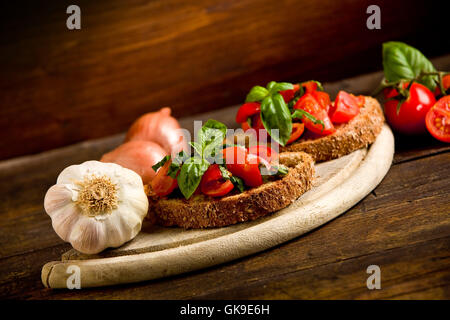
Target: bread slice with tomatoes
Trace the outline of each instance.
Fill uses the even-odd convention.
[[[221,227],[251,220],[264,216],[286,207],[311,188],[314,175],[314,162],[311,156],[302,152],[285,152],[279,156],[279,163],[288,168],[288,173],[280,178],[263,184],[240,193],[233,193],[219,198],[206,196],[202,194],[195,194],[187,200],[181,197],[163,197],[157,196],[150,185],[145,186],[149,201],[149,212],[147,218],[163,226],[176,226],[187,228]]]
[[[284,147],[280,147],[280,152],[305,152],[311,155],[316,162],[321,162],[335,159],[348,154],[359,149],[366,147],[374,142],[376,138],[381,131],[385,119],[379,103],[375,98],[365,96],[363,105],[360,109],[359,114],[346,123],[335,125],[336,131],[330,135],[322,136],[317,136],[308,132],[295,142]]]

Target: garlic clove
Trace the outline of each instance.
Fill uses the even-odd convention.
[[[52,217],[52,225],[55,231],[61,239],[65,241],[69,241],[70,235],[72,230],[77,223],[80,217],[77,213],[77,208],[72,204],[53,212]]]
[[[107,248],[107,240],[105,232],[103,223],[94,219],[87,217],[81,217],[73,228],[71,233],[69,237],[69,241],[75,249],[81,252],[89,254],[95,254],[100,252]]]
[[[72,202],[72,190],[66,186],[62,184],[56,184],[51,187],[47,192],[44,199],[44,208],[50,216],[56,211]]]

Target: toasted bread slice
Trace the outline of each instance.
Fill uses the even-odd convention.
[[[219,198],[213,198],[202,195],[194,195],[188,200],[177,198],[161,198],[155,195],[148,184],[144,187],[149,198],[149,211],[147,218],[162,226],[177,226],[188,228],[220,227],[255,219],[286,207],[293,202],[301,195],[311,188],[314,175],[314,166],[313,159],[308,154],[300,152],[287,152],[280,155],[279,162],[289,168],[288,174],[282,178],[251,189],[244,192]]]
[[[356,150],[366,147],[374,142],[377,136],[381,131],[384,121],[383,112],[378,101],[374,98],[366,96],[364,106],[360,108],[360,113],[347,123],[335,126],[337,130],[331,135],[320,137],[314,137],[311,135],[306,135],[296,142],[285,147],[280,147],[280,152],[305,152],[311,155],[316,162],[328,161],[348,154]]]

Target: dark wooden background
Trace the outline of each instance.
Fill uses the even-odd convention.
[[[329,81],[381,68],[381,42],[388,40],[403,40],[417,47],[431,57],[450,52],[450,45],[447,36],[439,36],[439,30],[448,30],[446,13],[437,1],[386,1],[326,0],[280,1],[260,0],[182,1],[176,0],[76,1],[82,12],[82,30],[70,32],[66,27],[66,9],[73,1],[18,1],[2,1],[1,8],[0,67],[0,159],[34,153],[88,139],[101,137],[126,130],[130,123],[141,114],[165,106],[172,106],[175,116],[182,116],[239,103],[252,85],[273,80],[315,79]],[[372,3],[381,6],[382,30],[368,30],[366,26],[366,7]]]

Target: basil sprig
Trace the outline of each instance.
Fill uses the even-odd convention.
[[[167,175],[177,180],[178,185],[181,192],[186,199],[189,199],[195,191],[200,183],[203,175],[219,152],[222,149],[223,141],[226,135],[227,128],[223,123],[210,119],[203,126],[197,133],[197,142],[189,142],[196,152],[190,158],[183,150],[174,158],[169,167]],[[152,167],[156,171],[172,158],[168,155]]]
[[[261,102],[261,119],[265,128],[273,139],[283,146],[284,146],[290,137],[292,129],[292,120],[290,111],[283,98],[279,93],[281,91],[294,89],[292,83],[282,82],[278,82],[272,81],[267,84],[266,88],[260,86],[256,86],[252,88],[246,98],[246,102]],[[278,136],[277,136],[273,130],[278,130]]]
[[[420,76],[424,73],[435,73],[436,70],[432,63],[418,50],[404,43],[392,41],[383,44],[383,63],[384,73],[386,81],[392,83],[404,80],[414,80],[424,85],[433,92],[438,81],[438,77],[435,75],[430,75]]]

